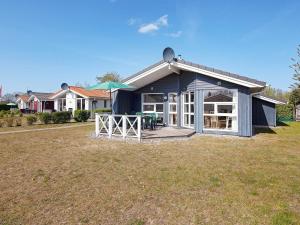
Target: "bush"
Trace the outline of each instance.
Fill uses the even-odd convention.
[[[3,128],[5,124],[4,120],[0,120],[0,129],[2,126]]]
[[[8,111],[2,110],[0,112],[0,118],[2,118],[6,116],[7,112]]]
[[[52,113],[52,119],[54,123],[63,123],[68,122],[72,119],[71,118],[72,113],[70,112],[56,112]]]
[[[28,125],[32,125],[33,123],[37,121],[37,118],[34,116],[28,116],[26,117],[27,123]]]
[[[100,108],[93,111],[95,113],[101,113],[99,114],[104,113],[111,113],[112,110],[110,109],[104,108]]]
[[[276,105],[276,117],[277,121],[292,121],[293,119],[293,107],[291,105],[287,104],[288,105]]]
[[[85,122],[89,119],[90,115],[90,111],[86,110],[76,110],[74,114],[74,119],[78,122]]]
[[[39,119],[42,123],[47,124],[52,120],[52,117],[50,113],[44,112],[46,113],[39,113],[38,116]]]
[[[11,107],[11,106],[6,105],[6,103],[0,103],[0,112],[1,110],[8,111],[9,111]]]

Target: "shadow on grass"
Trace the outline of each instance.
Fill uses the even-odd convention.
[[[277,121],[276,124],[277,122],[277,126],[290,126],[288,121]]]
[[[272,129],[267,127],[257,127],[255,128],[254,129],[255,135],[262,133],[275,134],[277,133]]]

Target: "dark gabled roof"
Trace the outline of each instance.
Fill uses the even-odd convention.
[[[36,97],[40,100],[52,100],[48,98],[54,93],[50,93],[36,92],[32,92],[32,95]]]
[[[266,84],[266,82],[261,81],[237,74],[228,72],[210,67],[190,62],[189,61],[176,59],[175,61],[179,63],[180,63],[197,68],[211,72],[217,73],[228,77],[238,79],[244,81],[250,82],[258,85],[265,86]],[[123,82],[125,82],[149,70],[165,62],[162,60],[158,62],[136,73],[124,79]]]

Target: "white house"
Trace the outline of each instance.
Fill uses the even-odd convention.
[[[71,111],[73,114],[76,109],[82,110],[93,110],[101,108],[105,108],[109,109],[110,107],[109,93],[107,91],[103,90],[87,90],[81,87],[73,86],[68,86],[68,90],[60,90],[49,97],[54,100],[54,109],[57,111]]]
[[[29,97],[28,95],[17,95],[16,98],[16,104],[17,104],[19,109],[22,110],[28,109],[29,107],[28,101]]]

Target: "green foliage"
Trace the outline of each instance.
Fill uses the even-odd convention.
[[[6,103],[0,103],[0,111],[5,110],[3,111],[7,111],[10,110],[11,106],[6,105]]]
[[[112,110],[110,109],[104,108],[101,108],[93,110],[94,113],[101,113],[99,114],[104,113],[111,113]]]
[[[287,101],[289,98],[290,93],[287,91],[282,91],[284,90],[274,88],[270,86],[268,86],[264,89],[263,93],[267,96]]]
[[[35,116],[29,115],[31,116],[27,116],[26,118],[28,126],[29,125],[31,125],[37,121],[37,117]]]
[[[293,119],[293,106],[289,104],[285,104],[287,105],[276,105],[276,117],[277,121],[292,121]]]
[[[78,122],[85,122],[89,119],[90,115],[90,111],[86,110],[76,110],[74,114],[74,119]]]
[[[300,44],[297,48],[297,55],[298,59],[296,59],[292,58],[293,64],[290,66],[293,70],[294,71],[293,78],[295,82],[291,87],[294,89],[295,88],[300,88]]]
[[[71,112],[67,112],[68,111],[64,112],[56,112],[52,113],[52,119],[54,123],[65,123],[70,121],[71,119],[71,114],[72,116]]]
[[[121,81],[120,75],[116,72],[109,72],[107,73],[102,76],[96,77],[96,80],[101,83],[108,81],[112,81],[119,82]]]
[[[52,118],[52,115],[49,113],[45,112],[46,113],[39,113],[38,117],[41,122],[45,124],[49,124],[47,123],[51,122]]]
[[[289,99],[289,103],[293,105],[295,107],[299,102],[300,104],[300,88],[296,89],[293,89],[290,95]]]

